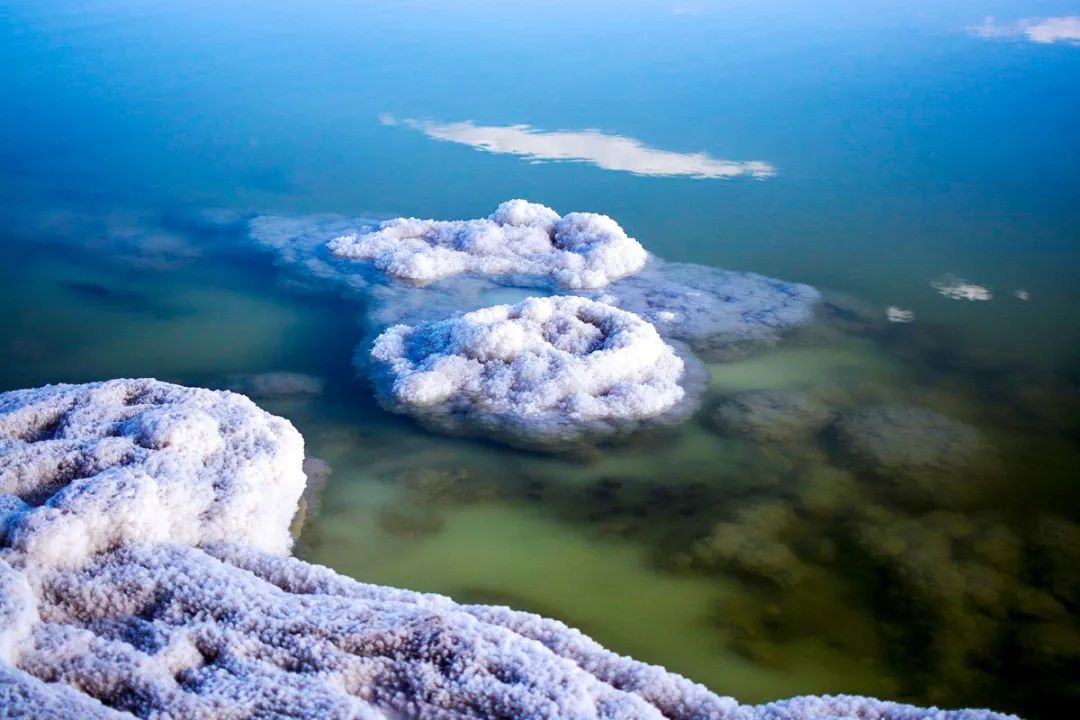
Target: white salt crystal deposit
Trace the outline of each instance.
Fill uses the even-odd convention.
[[[233,540],[273,552],[286,552],[292,544],[287,527],[304,486],[302,437],[287,421],[264,412],[245,397],[231,393],[184,387],[145,379],[112,381],[80,385],[59,385],[0,394],[0,492],[12,495],[29,506],[7,517],[4,529],[7,543],[44,564],[71,565],[99,550],[137,542],[174,541],[190,544],[214,540]]]
[[[563,217],[545,206],[517,199],[503,202],[488,219],[456,221],[422,220],[414,218],[400,218],[384,222],[373,228],[340,235],[329,242],[328,247],[338,257],[371,262],[380,270],[394,277],[420,283],[465,273],[488,275],[519,275],[549,277],[565,288],[601,288],[613,280],[640,270],[647,258],[645,250],[610,217],[593,213],[570,213]]]
[[[441,424],[517,435],[536,443],[571,440],[588,433],[609,431],[663,415],[684,400],[684,362],[650,324],[633,314],[602,303],[578,297],[530,298],[518,304],[489,307],[451,319],[417,326],[396,325],[378,337],[371,348],[377,387],[391,409],[417,414]]]

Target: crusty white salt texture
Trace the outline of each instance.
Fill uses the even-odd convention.
[[[572,440],[593,432],[606,432],[661,416],[684,400],[684,362],[651,325],[635,315],[586,298],[559,296],[528,299],[515,305],[500,305],[471,312],[457,318],[415,326],[396,325],[377,337],[371,349],[377,390],[390,409],[411,413],[444,425],[499,435],[511,434],[537,443]]]
[[[236,541],[273,552],[286,552],[291,546],[288,525],[304,487],[302,437],[288,421],[266,413],[244,396],[141,379],[19,390],[0,395],[0,495],[25,507],[7,515],[0,531],[9,546],[31,556],[36,563],[71,566],[97,551],[138,542],[174,541],[189,544],[217,540]]]
[[[448,598],[358,583],[328,569],[284,556],[289,520],[302,484],[302,441],[288,423],[261,411],[243,396],[136,379],[84,385],[61,385],[0,395],[0,529],[0,716],[15,718],[291,718],[375,720],[389,718],[607,718],[611,720],[794,720],[802,718],[996,720],[1008,717],[984,711],[938,712],[858,697],[807,697],[748,707],[662,669],[614,654],[562,623],[507,608],[457,605]]]
[[[603,287],[616,279],[640,270],[648,259],[644,248],[608,216],[592,213],[570,213],[561,217],[553,210],[545,206],[517,199],[503,202],[488,219],[446,221],[400,218],[384,222],[373,228],[340,235],[329,242],[328,247],[338,257],[371,262],[380,270],[394,277],[418,283],[426,283],[445,277],[466,273],[485,275],[520,275],[549,277],[563,287],[574,289]]]

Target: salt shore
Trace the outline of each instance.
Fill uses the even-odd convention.
[[[983,720],[1014,717],[983,710],[941,711],[852,696],[800,697],[752,707],[660,668],[614,654],[560,622],[502,607],[457,604],[445,597],[360,583],[290,556],[288,528],[304,486],[302,437],[287,421],[264,412],[244,396],[141,379],[52,387],[0,393],[0,715],[13,718],[282,718],[651,718],[733,720],[794,720],[800,718]]]

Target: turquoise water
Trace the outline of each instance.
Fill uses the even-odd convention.
[[[805,692],[860,692],[948,705],[989,704],[1037,718],[1080,698],[1080,594],[1075,567],[1080,501],[1077,411],[1080,190],[1080,47],[1066,41],[1036,44],[1021,33],[987,39],[968,29],[993,15],[1002,28],[1016,19],[1076,14],[1067,3],[894,3],[502,2],[445,3],[61,2],[0,2],[0,230],[1,388],[134,375],[222,388],[250,374],[292,370],[325,380],[322,394],[260,399],[262,406],[292,419],[334,471],[301,536],[300,554],[359,578],[536,610],[579,626],[606,644],[752,702]],[[563,456],[531,455],[481,441],[443,438],[380,410],[350,360],[364,331],[361,304],[283,272],[244,236],[244,219],[252,214],[328,212],[369,217],[479,218],[510,197],[609,214],[663,258],[759,272],[820,287],[839,310],[766,352],[710,367],[711,391],[700,414],[678,430]],[[733,393],[764,389],[809,392],[840,412],[883,403],[918,405],[979,428],[986,460],[960,477],[940,472],[915,502],[849,461],[826,436],[776,444],[718,432],[711,411]],[[702,175],[696,152],[717,160],[766,162],[775,172],[719,179],[672,174],[671,163]],[[990,301],[951,300],[931,286],[950,275],[991,290]],[[613,136],[671,154],[660,168],[622,150],[615,165],[605,149]],[[719,527],[753,546],[743,557],[701,554]],[[914,312],[912,323],[886,323],[888,305]],[[478,149],[464,122],[504,151]]]

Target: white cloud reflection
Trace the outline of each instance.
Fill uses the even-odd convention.
[[[1048,44],[1061,42],[1080,46],[1080,16],[1063,16],[1058,17],[1021,19],[1013,22],[999,23],[994,17],[986,17],[982,24],[968,29],[978,37],[991,39],[996,38],[1025,38],[1033,43]]]
[[[989,288],[952,276],[947,276],[931,283],[932,287],[940,294],[951,299],[975,301],[987,301],[992,299],[992,292]]]
[[[744,175],[759,178],[771,177],[776,171],[771,164],[761,161],[733,161],[714,158],[704,153],[680,153],[648,147],[633,138],[609,134],[594,130],[544,132],[526,125],[498,126],[480,126],[470,121],[446,123],[408,119],[399,120],[388,114],[381,114],[379,120],[385,125],[404,125],[422,131],[432,139],[463,144],[488,152],[517,155],[531,162],[563,161],[589,163],[605,169],[650,176],[680,176],[696,178],[729,178]]]
[[[889,306],[886,310],[886,317],[889,322],[898,323],[909,323],[914,321],[914,312],[910,310],[904,309],[897,306]]]

